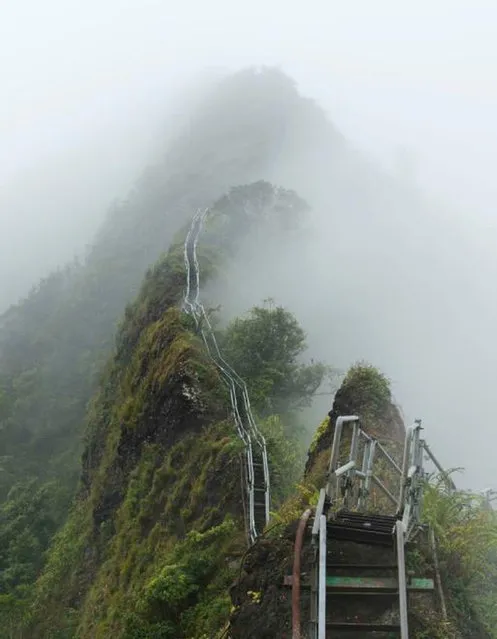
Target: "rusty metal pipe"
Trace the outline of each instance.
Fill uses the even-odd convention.
[[[292,639],[301,639],[300,600],[300,587],[301,565],[301,553],[306,526],[311,514],[311,509],[307,509],[302,515],[300,519],[295,540],[292,585]]]

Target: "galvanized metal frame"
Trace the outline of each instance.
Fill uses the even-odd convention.
[[[405,570],[404,533],[404,528],[402,523],[399,519],[396,523],[396,547],[397,555],[398,577],[399,599],[400,624],[401,632],[401,639],[408,639],[408,620],[407,597],[406,568]]]
[[[352,415],[350,416],[340,416],[336,421],[328,471],[328,479],[326,487],[326,493],[329,499],[333,501],[337,498],[338,490],[338,479],[341,471],[343,472],[343,466],[339,468],[338,465],[338,460],[343,427],[345,424],[358,422],[360,417]],[[349,470],[355,465],[355,461],[349,454],[349,460],[348,464],[353,461],[353,465],[349,466]],[[351,454],[352,452],[352,445],[351,447]]]
[[[401,473],[401,469],[381,444],[374,438],[361,429],[358,416],[340,416],[336,422],[330,458],[325,494],[332,503],[339,499],[339,490],[340,484],[342,489],[343,503],[345,507],[350,507],[354,491],[358,486],[357,495],[357,506],[360,511],[366,506],[370,491],[372,481],[376,484],[393,504],[397,507],[397,500],[388,489],[374,473],[373,468],[377,449],[382,454],[396,472]],[[352,432],[350,450],[347,462],[340,466],[338,460],[344,425],[352,423]],[[361,470],[358,469],[359,443],[361,439],[364,441]],[[312,533],[316,534],[316,523]]]
[[[440,473],[447,486],[449,492],[453,492],[457,490],[454,482],[440,463],[425,440],[422,440],[422,445],[426,454],[435,466]]]
[[[324,512],[326,500],[326,492],[324,488],[321,488],[316,509],[313,525],[312,532],[312,538],[314,542],[318,538],[320,526],[320,520],[321,516]]]
[[[327,547],[327,523],[325,515],[321,515],[319,522],[319,571],[318,602],[318,639],[326,639],[326,569]]]
[[[244,444],[247,472],[247,479],[246,490],[248,497],[248,507],[249,515],[247,523],[249,542],[253,543],[262,531],[257,529],[255,518],[255,493],[254,446],[259,449],[262,460],[264,483],[264,519],[267,526],[270,515],[270,480],[267,450],[265,438],[259,430],[252,413],[247,387],[244,381],[222,357],[214,332],[204,307],[200,301],[200,271],[196,250],[203,224],[209,209],[198,209],[192,220],[184,245],[184,259],[186,271],[186,288],[183,304],[184,310],[192,316],[205,344],[207,352],[220,371],[221,375],[229,390],[233,413],[238,435]],[[245,425],[240,413],[237,389],[240,391],[247,422]],[[192,291],[192,270],[194,275],[194,286]]]

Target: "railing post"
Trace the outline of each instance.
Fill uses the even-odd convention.
[[[404,448],[403,459],[401,482],[397,510],[400,515],[403,511],[406,493],[407,484],[411,461],[413,458],[413,441],[416,435],[419,440],[419,431],[421,428],[421,420],[416,420],[414,425],[412,425],[407,429]]]
[[[318,599],[318,639],[326,639],[326,560],[327,551],[326,547],[327,535],[326,516],[321,514],[320,521],[319,550],[319,576]]]
[[[324,512],[326,497],[326,493],[323,487],[320,491],[320,493],[314,519],[312,531],[312,539],[314,540],[318,537],[320,528],[320,520],[321,516]]]
[[[400,622],[401,634],[401,639],[408,639],[408,626],[407,603],[407,589],[405,565],[404,538],[404,528],[401,521],[396,521],[396,539],[397,553],[398,575],[399,597]]]
[[[330,461],[328,471],[328,478],[326,488],[326,492],[328,496],[332,501],[336,498],[337,488],[337,479],[334,475],[337,465],[340,448],[342,430],[345,423],[354,422],[359,420],[358,416],[353,415],[351,416],[341,416],[337,418],[330,457]]]
[[[444,479],[449,490],[449,492],[453,492],[457,489],[453,481],[447,473],[443,468],[438,460],[433,453],[428,445],[424,439],[422,443],[424,450],[437,469],[441,474]]]
[[[360,483],[360,490],[358,500],[358,510],[361,510],[364,506],[367,493],[368,485],[368,474],[369,462],[372,440],[368,438],[365,442],[364,446],[362,467],[362,471],[363,477]]]

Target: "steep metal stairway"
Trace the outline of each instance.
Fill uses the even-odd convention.
[[[379,545],[392,546],[392,538],[395,528],[397,517],[388,515],[367,514],[356,512],[350,512],[345,510],[341,510],[327,524],[328,535],[332,538],[337,539],[341,539],[366,543],[373,545]]]
[[[332,637],[347,636],[364,636],[364,633],[375,633],[375,636],[400,632],[400,626],[397,619],[382,619],[378,612],[388,612],[395,606],[399,588],[395,575],[398,571],[397,563],[393,561],[393,535],[396,521],[396,517],[364,514],[355,512],[339,511],[327,525],[326,598],[327,611],[326,620],[326,634]],[[363,563],[355,563],[349,560],[347,555],[362,559]],[[358,552],[358,544],[362,546]]]
[[[254,518],[255,530],[262,532],[268,523],[268,509],[267,498],[268,492],[264,470],[264,461],[261,449],[260,447],[253,447],[253,465],[254,473],[253,481],[254,503],[253,513]]]
[[[402,522],[396,516],[381,516],[373,514],[339,511],[326,522],[326,515],[321,515],[316,552],[316,560],[311,575],[310,583],[311,595],[310,601],[309,638],[317,639],[403,638],[408,639],[408,627],[407,616],[409,591],[430,592],[434,590],[434,579],[406,575]]]
[[[404,543],[400,521],[394,516],[384,516],[340,511],[327,525],[326,597],[325,636],[334,638],[385,637],[407,637],[407,614],[408,592],[413,591],[429,592],[434,589],[433,579],[406,576],[404,553]]]
[[[301,586],[310,588],[309,610],[307,635],[300,634],[300,612],[296,616],[293,636],[313,639],[408,638],[408,593],[413,591],[431,593],[434,589],[434,579],[406,574],[405,547],[420,530],[420,513],[423,479],[423,452],[431,453],[420,438],[421,424],[417,422],[407,430],[402,466],[398,464],[380,444],[361,429],[358,416],[338,417],[335,427],[326,487],[321,490],[312,527],[312,545],[314,552],[309,581],[304,580]],[[399,494],[397,499],[375,473],[374,460],[377,451],[398,480]],[[367,510],[370,490],[373,483],[392,505],[392,512],[371,512]],[[344,453],[340,448],[343,426],[351,423],[350,450],[344,463],[338,461]],[[292,579],[292,596],[297,602],[294,585],[295,575]],[[362,464],[357,463],[362,455]]]
[[[262,532],[269,522],[270,504],[270,479],[268,457],[265,439],[258,427],[252,413],[246,383],[224,359],[208,316],[200,299],[200,268],[197,256],[197,245],[208,210],[198,210],[193,219],[184,244],[184,258],[186,274],[186,288],[182,307],[194,320],[198,332],[202,338],[209,356],[218,369],[219,373],[229,392],[233,417],[239,438],[243,441],[245,451],[244,478],[244,501],[248,542],[253,543]]]
[[[251,448],[252,452],[251,469],[251,474],[249,490],[249,507],[253,528],[256,534],[260,534],[268,524],[269,520],[269,475],[267,455],[265,444],[262,439],[254,429],[252,423],[253,419],[247,408],[249,408],[247,392],[245,386],[239,385],[235,391],[236,401],[240,418],[251,438]]]

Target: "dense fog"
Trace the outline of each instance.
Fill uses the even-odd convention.
[[[249,172],[252,179],[266,179],[297,191],[313,209],[300,233],[284,240],[270,236],[245,244],[228,287],[218,293],[227,314],[239,313],[270,295],[294,311],[308,333],[309,355],[343,369],[358,359],[370,360],[387,374],[408,418],[422,417],[428,438],[443,463],[468,469],[461,483],[480,489],[493,482],[495,430],[493,416],[497,347],[494,337],[496,321],[497,230],[495,221],[497,138],[495,74],[497,47],[491,39],[496,10],[482,0],[464,5],[422,1],[409,9],[394,2],[350,2],[340,8],[316,1],[300,5],[254,2],[243,8],[229,2],[187,2],[171,8],[160,2],[116,1],[103,4],[91,0],[77,7],[55,0],[22,2],[3,8],[0,66],[4,99],[0,105],[0,278],[0,310],[8,306],[57,265],[86,250],[112,201],[125,198],[145,168],[166,153],[167,143],[197,109],[198,93],[192,86],[249,65],[276,65],[294,78],[301,93],[321,105],[332,124],[327,124],[317,109],[300,115],[298,106],[283,123],[278,146],[264,165]],[[197,138],[199,153],[180,168],[186,172],[211,161]],[[215,153],[230,142],[214,137],[215,127],[204,136]],[[218,177],[213,193],[221,190],[226,180]],[[320,398],[319,411],[327,409],[326,398]]]

